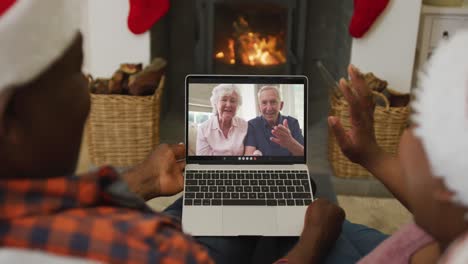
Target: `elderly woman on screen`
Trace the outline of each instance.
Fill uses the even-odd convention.
[[[201,124],[198,128],[196,150],[196,155],[201,156],[213,156],[215,155],[224,156],[228,155],[233,156],[241,156],[244,152],[244,146],[243,142],[246,135],[248,126],[246,121],[241,118],[236,116],[237,109],[242,104],[242,99],[238,87],[234,84],[221,84],[213,88],[212,95],[210,100],[213,110],[213,115],[206,121]]]

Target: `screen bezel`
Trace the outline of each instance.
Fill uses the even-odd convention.
[[[189,105],[189,87],[190,83],[236,83],[269,84],[304,84],[304,125],[303,129],[304,141],[304,156],[286,156],[255,157],[255,159],[250,159],[246,160],[238,159],[246,156],[188,156],[188,147],[186,147],[186,164],[245,164],[254,165],[277,164],[306,164],[307,158],[307,142],[308,120],[308,80],[306,76],[300,75],[229,75],[204,75],[192,74],[186,76],[185,85],[185,141],[188,145],[188,132],[189,126],[188,121]]]

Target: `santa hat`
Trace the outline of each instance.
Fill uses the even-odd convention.
[[[81,13],[81,0],[0,0],[0,57],[2,61],[0,71],[0,95],[8,88],[24,84],[31,81],[37,77],[59,58],[72,43],[79,29]]]
[[[468,232],[465,232],[462,236],[458,237],[454,242],[453,241],[444,253],[438,263],[443,264],[464,264],[468,263]]]
[[[415,111],[412,117],[418,126],[415,130],[415,134],[420,138],[424,146],[434,175],[443,179],[448,189],[454,193],[454,201],[468,208],[468,77],[468,31],[463,31],[455,35],[449,40],[441,43],[432,56],[426,67],[426,72],[420,74],[420,86],[415,92],[416,101],[412,105]]]

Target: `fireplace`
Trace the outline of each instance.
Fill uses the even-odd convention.
[[[199,72],[223,74],[297,74],[302,72],[304,45],[306,0],[285,1],[281,0],[263,0],[257,1],[235,0],[196,0],[196,30],[197,36],[195,50],[195,59],[196,67]]]
[[[162,118],[170,120],[169,124],[180,124],[181,128],[174,131],[181,131],[180,138],[183,138],[184,102],[184,83],[186,74],[299,74],[306,75],[309,80],[309,105],[312,110],[309,116],[310,124],[324,118],[328,112],[328,88],[324,85],[316,66],[318,60],[322,61],[335,77],[346,75],[346,67],[349,61],[351,41],[347,28],[352,12],[353,1],[331,0],[324,1],[290,0],[171,0],[171,6],[168,14],[155,24],[151,30],[151,57],[164,57],[168,61],[166,87],[163,102]],[[275,48],[273,49],[261,47],[260,51],[267,51],[274,57],[275,61],[262,64],[258,62],[270,58],[262,53],[255,57],[256,53],[247,56],[247,60],[238,52],[247,50],[256,44]],[[241,46],[242,40],[246,43],[247,48]],[[229,39],[233,39],[234,43],[230,44]],[[235,55],[229,55],[232,49]]]

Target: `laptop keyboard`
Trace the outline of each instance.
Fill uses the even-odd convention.
[[[247,205],[262,206],[300,206],[309,205],[312,201],[311,192],[311,188],[307,171],[271,170],[243,170],[239,171],[223,170],[206,170],[200,171],[192,170],[186,172],[184,205],[189,206],[222,206],[239,205],[243,206]]]

